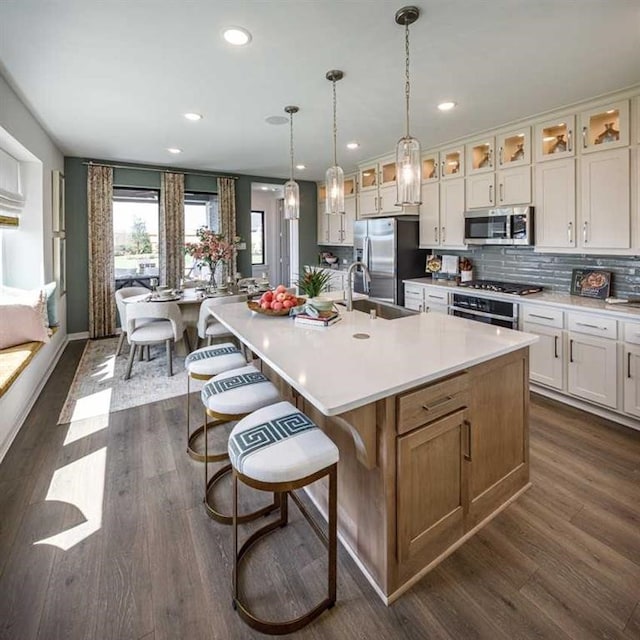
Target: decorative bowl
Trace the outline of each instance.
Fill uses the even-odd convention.
[[[338,262],[338,257],[334,256],[327,256],[323,259],[329,264],[334,264]]]
[[[250,310],[263,315],[270,316],[285,316],[289,315],[290,309],[275,310],[269,309],[262,309],[258,301],[251,300],[247,301],[247,305]],[[305,303],[305,299],[301,298],[297,298],[297,307]]]
[[[319,311],[330,311],[333,307],[334,304],[332,300],[321,296],[308,299],[307,302],[309,304]]]

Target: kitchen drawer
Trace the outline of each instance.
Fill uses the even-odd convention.
[[[526,304],[522,304],[522,317],[525,322],[558,328],[562,329],[564,313],[562,310],[558,309]]]
[[[425,292],[425,301],[428,305],[430,303],[437,304],[448,304],[448,292],[434,291],[427,289]]]
[[[398,434],[403,434],[434,421],[456,410],[468,406],[468,381],[469,377],[466,372],[453,377],[415,391],[399,396],[397,400],[397,428]]]
[[[624,341],[628,343],[636,344],[640,344],[640,323],[632,322],[624,322]]]
[[[405,296],[409,296],[420,297],[422,300],[423,292],[423,287],[417,285],[405,284],[404,287]]]
[[[573,332],[587,334],[617,340],[617,320],[610,318],[606,318],[594,315],[569,312],[567,315],[568,319],[568,329]]]

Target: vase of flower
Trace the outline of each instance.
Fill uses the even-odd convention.
[[[195,265],[202,266],[206,265],[210,268],[209,282],[209,286],[215,289],[217,284],[216,279],[216,272],[219,263],[225,264],[230,262],[235,254],[238,243],[242,240],[239,236],[234,237],[233,242],[227,241],[222,234],[216,233],[205,227],[201,227],[196,232],[199,242],[186,243],[185,248],[185,253],[193,257]]]

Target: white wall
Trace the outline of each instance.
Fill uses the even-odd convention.
[[[279,231],[276,202],[281,195],[275,191],[252,191],[252,197],[251,206],[252,210],[265,211],[265,233],[266,253],[265,257],[267,265],[257,265],[253,267],[253,277],[260,277],[263,272],[267,272],[271,284],[275,286],[278,282],[279,251],[278,235]],[[250,239],[247,239],[248,245],[250,250]]]
[[[64,171],[63,155],[46,132],[0,74],[0,144],[20,160],[25,162],[23,179],[26,201],[19,230],[3,230],[2,236],[3,274],[6,284],[27,288],[31,288],[53,280],[52,231],[51,209],[52,205],[52,170]],[[0,400],[0,461],[5,454],[41,390],[66,343],[66,318],[65,301],[57,291],[60,328],[50,342],[45,345]]]

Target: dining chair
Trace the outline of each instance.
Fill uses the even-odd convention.
[[[172,357],[172,348],[177,341],[184,337],[189,351],[188,339],[183,322],[180,308],[176,302],[153,302],[129,303],[126,311],[127,321],[127,338],[130,345],[130,352],[124,379],[128,380],[131,376],[131,371],[135,357],[136,350],[154,344],[165,343],[166,347],[167,367],[167,376],[173,376]]]
[[[219,322],[211,315],[210,310],[215,306],[237,302],[247,302],[248,295],[241,294],[239,295],[234,295],[206,298],[202,302],[200,308],[197,326],[198,332],[198,338],[207,341],[207,345],[211,345],[213,341],[221,338],[228,339],[233,336],[226,327]]]
[[[127,331],[127,319],[126,314],[127,304],[124,299],[134,296],[146,294],[150,293],[149,289],[142,287],[123,287],[115,292],[115,296],[121,331],[117,347],[116,357],[120,355]]]

